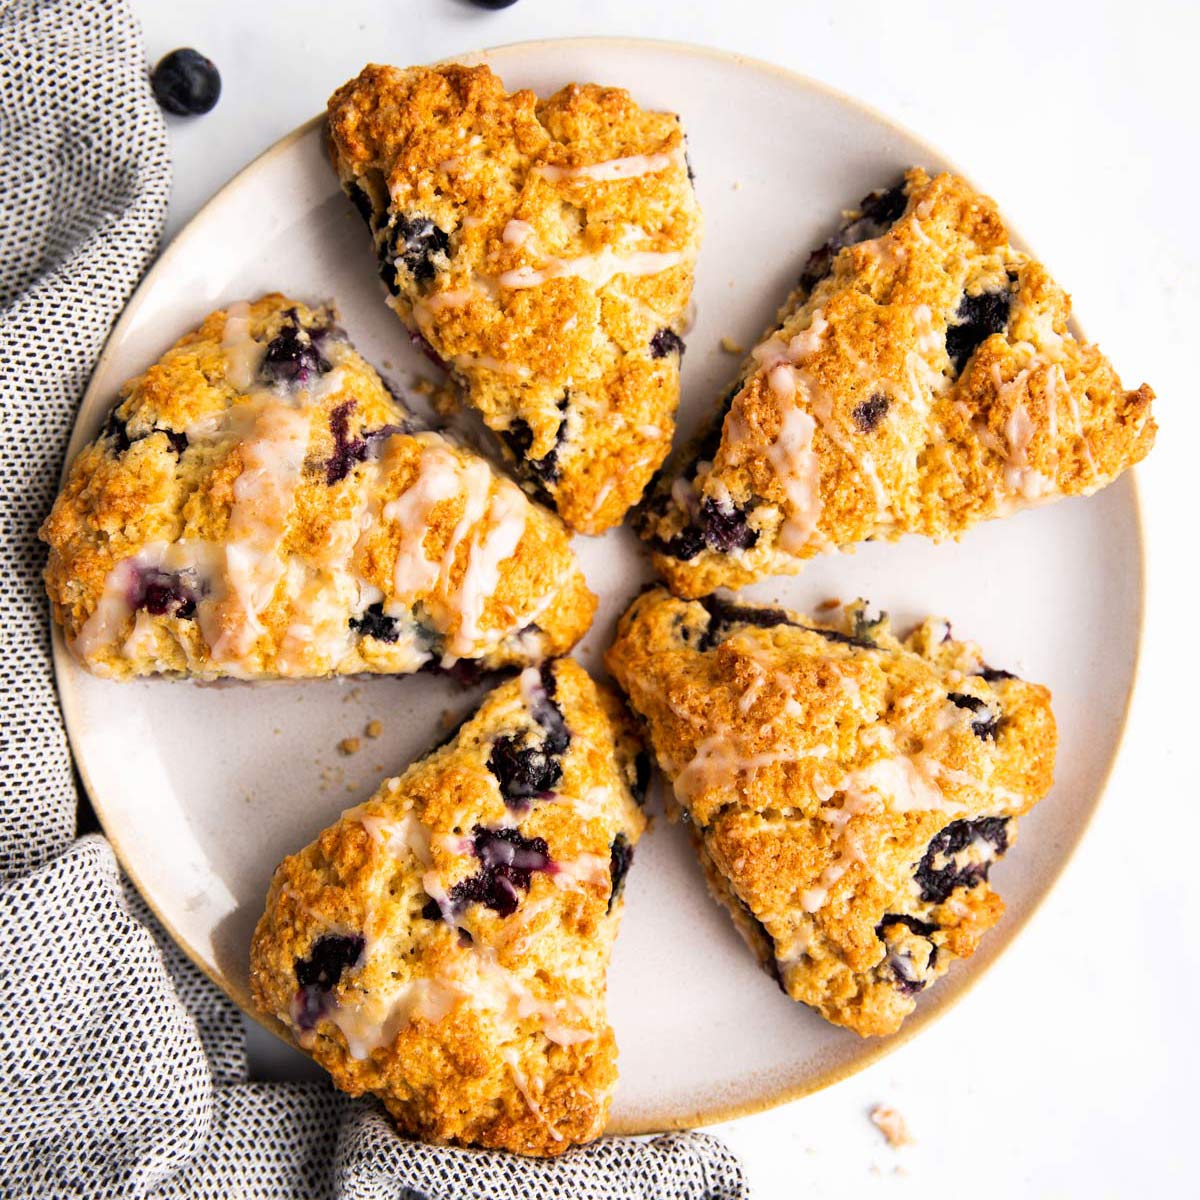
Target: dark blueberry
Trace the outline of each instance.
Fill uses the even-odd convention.
[[[289,310],[278,334],[267,346],[259,372],[265,381],[297,388],[308,386],[314,378],[328,371],[331,365],[321,354],[308,330],[300,322],[295,309]]]
[[[500,10],[512,6],[517,0],[470,0],[475,6],[493,10]]]
[[[919,970],[910,953],[901,944],[893,946],[888,936],[889,929],[899,925],[903,926],[919,937],[930,939],[939,927],[906,914],[887,914],[876,927],[876,935],[888,948],[886,963],[892,974],[896,988],[902,995],[912,995],[922,991],[929,981],[918,976]],[[937,946],[931,941],[927,963],[930,970],[937,963]]]
[[[381,260],[379,266],[379,275],[393,297],[397,297],[401,294],[398,280],[398,274],[393,264],[385,260]],[[436,361],[438,365],[445,366],[439,357]],[[418,335],[413,335],[415,340]]]
[[[611,889],[607,910],[611,912],[613,905],[619,896],[633,859],[633,848],[625,834],[618,833],[611,844],[610,856]]]
[[[160,106],[168,112],[179,116],[200,115],[208,112],[216,105],[221,93],[221,81],[219,72],[213,62],[193,49],[182,48],[173,51],[160,60],[151,75],[152,90]]]
[[[477,824],[473,831],[473,852],[482,864],[478,872],[454,885],[448,896],[449,914],[456,914],[472,903],[480,903],[505,917],[511,915],[520,903],[520,894],[529,889],[533,871],[550,871],[556,868],[549,856],[547,842],[541,837],[526,838],[515,828],[492,829]],[[422,914],[426,916],[431,908],[428,904]]]
[[[828,629],[806,626],[797,622],[784,610],[767,606],[750,606],[733,604],[714,595],[702,598],[699,602],[708,612],[710,620],[708,629],[700,643],[699,650],[706,651],[720,643],[737,626],[746,625],[762,628],[789,626],[815,633],[829,641],[850,645],[865,649],[878,649],[877,645],[867,637]]]
[[[448,256],[450,244],[448,234],[427,217],[400,214],[395,218],[391,235],[390,259],[393,263],[402,262],[417,282],[427,282],[434,277],[438,269],[435,259]]]
[[[330,428],[336,446],[326,465],[326,483],[331,486],[346,478],[354,466],[366,460],[368,452],[368,441],[362,437],[351,438],[349,434],[349,418],[357,404],[351,399],[334,408],[330,414]]]
[[[699,602],[707,612],[710,618],[708,628],[698,647],[702,651],[707,651],[722,642],[730,631],[741,625],[748,625],[760,628],[772,628],[782,625],[795,626],[796,624],[787,612],[778,608],[737,605],[724,600],[717,595],[703,597]]]
[[[167,615],[189,620],[195,616],[197,596],[193,588],[178,574],[151,568],[141,568],[138,572],[129,597],[133,609],[143,609],[152,615]]]
[[[373,229],[374,225],[374,209],[369,195],[364,187],[356,181],[352,181],[346,187],[347,193],[363,220]]]
[[[969,358],[987,337],[1004,331],[1007,325],[1011,303],[1011,295],[1007,292],[985,292],[975,296],[963,295],[956,314],[956,323],[949,325],[946,332],[946,350],[956,372],[960,373]]]
[[[117,454],[123,454],[133,443],[158,432],[163,433],[176,456],[180,458],[188,446],[189,440],[185,433],[154,426],[145,434],[131,437],[126,424],[118,415],[115,407],[110,413],[99,437],[111,440],[113,451]]]
[[[903,180],[889,189],[873,192],[862,200],[858,216],[847,222],[825,243],[811,254],[800,278],[800,285],[809,292],[823,279],[831,273],[837,253],[844,247],[881,236],[904,214],[907,204]]]
[[[995,740],[996,734],[1001,718],[990,710],[985,701],[972,695],[960,693],[950,693],[947,698],[958,708],[968,710],[976,714],[983,714],[979,720],[973,721],[971,726],[973,734],[982,740]]]
[[[385,643],[395,643],[399,637],[399,625],[397,621],[383,612],[382,601],[371,605],[359,616],[350,618],[349,626],[363,637],[370,637]]]
[[[762,967],[778,985],[782,991],[786,990],[775,949],[775,941],[763,923],[739,897],[733,896],[734,902],[740,907],[750,931],[754,949]]]
[[[933,838],[916,868],[914,877],[920,889],[921,899],[927,902],[942,903],[956,887],[972,888],[988,877],[991,861],[958,865],[954,858],[977,842],[988,842],[993,849],[993,859],[1000,856],[1007,850],[1009,819],[1004,817],[988,817],[972,820],[959,820],[948,825]],[[940,855],[950,860],[940,868],[933,864]]]
[[[872,432],[879,424],[888,411],[890,404],[889,398],[881,393],[876,393],[867,400],[856,405],[852,411],[852,418],[860,431],[866,433]]]
[[[633,765],[634,773],[634,778],[631,789],[634,800],[640,808],[645,804],[652,773],[652,764],[649,752],[642,750],[635,756]]]
[[[529,472],[537,482],[545,487],[558,480],[560,473],[558,458],[567,432],[567,420],[566,415],[569,404],[569,392],[558,401],[560,417],[554,444],[544,456],[538,459],[527,457],[534,441],[532,430],[526,421],[519,417],[515,418],[507,429],[503,430],[500,435],[512,450],[522,468]]]
[[[977,676],[982,678],[987,682],[995,682],[1001,680],[1019,678],[1012,673],[1006,670],[984,666]]]
[[[329,934],[321,937],[313,944],[308,958],[295,961],[294,969],[297,982],[304,988],[317,988],[328,992],[336,986],[345,970],[355,966],[365,946],[365,941],[362,936]]]
[[[495,740],[488,762],[488,768],[496,778],[507,807],[516,812],[526,811],[534,799],[545,797],[557,787],[562,777],[561,757],[570,746],[570,734],[561,710],[554,701],[556,681],[549,665],[541,669],[539,681],[532,700],[531,714],[538,725],[540,734],[527,731],[517,735],[505,735]]]
[[[655,539],[651,545],[662,554],[684,561],[691,561],[705,549],[704,533],[696,526],[686,526],[677,534],[665,541]]]
[[[650,343],[650,356],[655,359],[662,358],[674,353],[683,356],[685,345],[681,337],[673,330],[668,327],[662,327],[653,336]]]
[[[700,521],[705,543],[709,549],[721,553],[729,553],[735,549],[747,549],[755,545],[758,539],[758,532],[748,525],[746,512],[731,504],[728,512],[712,498],[705,498],[701,506]]]
[[[495,741],[488,762],[488,769],[496,778],[507,807],[516,812],[526,811],[532,799],[543,797],[552,792],[562,779],[562,766],[558,758],[548,754],[545,743],[540,741],[525,745],[523,737],[503,736]]]

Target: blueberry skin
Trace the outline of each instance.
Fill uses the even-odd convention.
[[[191,48],[182,48],[173,51],[160,60],[151,75],[151,87],[157,101],[164,110],[174,115],[183,116],[201,115],[210,111],[218,102],[221,92],[221,77],[213,61]]]
[[[500,10],[511,6],[516,3],[516,0],[469,0],[475,6],[491,10]]]

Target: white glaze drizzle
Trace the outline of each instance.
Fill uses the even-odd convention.
[[[534,168],[534,173],[551,182],[580,179],[596,182],[623,181],[659,172],[671,166],[684,166],[684,155],[682,147],[677,147],[672,150],[660,153],[631,155],[579,166],[562,166],[551,164],[543,164]]]
[[[680,252],[632,251],[621,255],[608,246],[596,253],[570,258],[547,257],[539,266],[521,266],[502,273],[497,280],[501,287],[516,289],[536,287],[554,279],[569,277],[581,278],[598,291],[619,275],[642,276],[657,274],[676,266],[684,259]]]

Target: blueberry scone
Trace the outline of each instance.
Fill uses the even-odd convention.
[[[1017,818],[1046,794],[1052,783],[1056,730],[1046,689],[985,665],[976,646],[952,639],[945,621],[928,620],[902,642],[858,603],[834,626],[779,609],[738,605],[715,597],[686,602],[656,588],[637,599],[622,620],[607,662],[647,727],[654,754],[673,785],[673,806],[686,820],[713,895],[729,909],[740,932],[788,995],[864,1036],[892,1033],[915,1006],[917,994],[967,955],[1003,913],[1003,903],[988,883],[989,867],[1014,841]]]
[[[605,976],[620,916],[622,885],[644,823],[639,804],[647,770],[636,734],[620,703],[569,659],[526,670],[495,690],[451,740],[391,780],[277,869],[251,950],[251,981],[255,1002],[321,1064],[343,1091],[378,1095],[402,1129],[427,1140],[493,1147],[531,1155],[553,1155],[601,1133],[617,1077],[615,1040],[605,1010]]]
[[[45,575],[54,613],[77,660],[96,674],[120,679],[153,673],[256,679],[370,672],[403,673],[469,662],[492,668],[530,663],[568,650],[590,624],[595,605],[561,523],[486,464],[435,433],[420,431],[374,370],[355,351],[329,311],[271,295],[212,314],[144,373],[128,382],[101,433],[76,459],[40,535],[51,547]]]
[[[496,432],[528,488],[549,498],[570,527],[592,535],[618,524],[668,454],[679,392],[679,368],[701,224],[679,120],[673,113],[644,111],[621,89],[571,84],[543,101],[526,89],[509,94],[489,68],[449,65],[437,68],[369,66],[332,95],[328,107],[329,148],[339,180],[370,228],[392,306],[419,344],[452,374],[458,398]]]
[[[912,169],[896,187],[867,196],[838,232],[809,258],[803,276],[763,341],[750,352],[709,433],[668,468],[642,512],[640,527],[673,591],[690,598],[771,575],[796,572],[817,553],[915,533],[939,540],[955,537],[978,522],[1063,496],[1093,493],[1146,455],[1155,437],[1149,386],[1128,393],[1097,347],[1078,341],[1068,329],[1069,299],[1040,264],[1013,248],[993,202],[955,177]]]

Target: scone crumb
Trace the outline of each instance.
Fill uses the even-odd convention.
[[[355,737],[345,737],[338,743],[337,748],[342,755],[349,756],[358,752],[361,747],[361,742],[359,738]]]
[[[365,728],[365,733],[368,738],[378,738],[381,734],[383,730],[383,723],[378,719],[371,719],[367,724]]]
[[[824,612],[832,610],[842,606],[840,599],[834,598],[829,598],[816,605],[816,611]]]
[[[720,342],[720,348],[726,353],[732,355],[739,356],[745,353],[744,347],[735,340],[725,335]]]
[[[914,1143],[905,1120],[896,1108],[890,1105],[878,1104],[871,1109],[869,1115],[872,1122],[882,1133],[891,1147],[896,1148]]]

